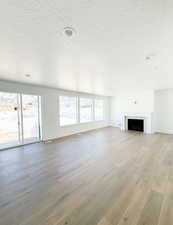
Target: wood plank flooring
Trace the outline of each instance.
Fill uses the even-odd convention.
[[[136,132],[122,132],[118,129],[112,127],[90,132],[61,139],[52,143],[44,144],[36,144],[10,150],[0,152],[0,225],[173,225],[173,136],[161,134],[147,135]]]

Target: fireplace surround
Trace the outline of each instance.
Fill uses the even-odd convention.
[[[121,119],[122,117],[121,122],[121,130],[127,131],[128,129],[128,119],[134,119],[143,120],[143,132],[147,134],[152,134],[153,132],[153,114],[151,113],[133,113],[129,112],[131,113],[123,113]]]

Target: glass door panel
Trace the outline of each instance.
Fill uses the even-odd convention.
[[[2,92],[0,92],[0,148],[4,148],[16,145],[20,144],[19,143],[20,136],[19,119],[19,115],[18,98],[18,94]]]
[[[40,124],[39,113],[39,96],[30,95],[26,95],[22,94],[21,99],[22,97],[22,111],[21,109],[22,117],[22,124],[23,124],[22,128],[23,138],[23,142],[26,143],[32,142],[40,140]]]

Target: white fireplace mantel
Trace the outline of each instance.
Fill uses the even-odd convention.
[[[153,133],[152,126],[152,113],[133,113],[129,112],[131,113],[125,112],[127,113],[123,113],[122,115],[121,128],[122,130],[126,130],[128,129],[127,124],[127,120],[131,118],[132,119],[143,119],[144,121],[144,133],[150,134]]]

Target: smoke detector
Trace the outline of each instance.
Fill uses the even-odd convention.
[[[65,27],[63,31],[64,31],[65,36],[69,37],[73,37],[76,33],[75,29],[72,27]]]

